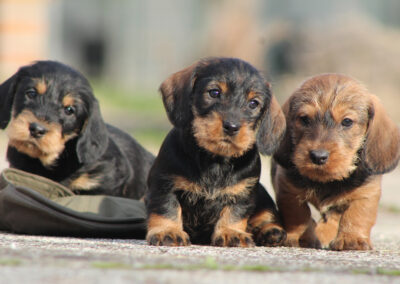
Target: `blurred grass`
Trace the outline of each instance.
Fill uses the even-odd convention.
[[[127,132],[131,135],[142,145],[153,153],[157,153],[159,148],[167,133],[172,127],[167,118],[161,98],[156,88],[152,90],[142,88],[138,88],[134,90],[129,90],[115,86],[117,85],[94,82],[92,86],[95,94],[100,104],[101,111],[105,121]]]
[[[121,88],[116,87],[112,85],[106,85],[99,83],[94,83],[93,88],[94,92],[100,103],[103,107],[108,107],[132,110],[136,113],[144,115],[151,114],[156,114],[164,111],[164,109],[161,97],[156,90],[148,90],[141,88],[134,90],[128,90]]]

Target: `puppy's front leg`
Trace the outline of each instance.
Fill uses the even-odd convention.
[[[321,244],[315,234],[315,222],[311,216],[311,211],[306,201],[300,196],[303,192],[295,187],[290,183],[287,180],[284,175],[277,175],[273,180],[274,188],[276,192],[276,200],[287,235],[286,241],[284,243],[285,246],[298,247],[320,248]]]
[[[190,244],[189,235],[183,230],[182,215],[182,210],[174,194],[171,193],[167,196],[163,197],[163,204],[151,204],[148,208],[159,208],[156,210],[150,210],[147,223],[147,230],[148,230],[146,238],[148,244],[153,245],[178,246],[185,246]],[[162,200],[153,198],[153,203],[156,200]]]
[[[376,176],[374,179],[365,185],[358,188],[346,197],[349,202],[349,207],[343,214],[339,224],[338,236],[330,243],[330,248],[333,250],[368,250],[372,249],[370,238],[370,233],[373,226],[375,224],[381,191],[380,186],[381,176]]]
[[[250,233],[246,232],[248,221],[248,217],[240,216],[239,210],[241,211],[236,203],[234,208],[229,206],[224,207],[220,213],[220,217],[214,229],[214,232],[212,236],[212,244],[216,246],[243,247],[250,247],[255,246]]]

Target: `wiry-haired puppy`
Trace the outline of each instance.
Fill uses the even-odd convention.
[[[167,114],[174,127],[165,139],[149,175],[149,192],[146,199],[148,212],[148,227],[147,242],[152,245],[186,245],[190,243],[248,247],[254,245],[253,235],[256,245],[279,245],[286,236],[279,223],[274,203],[259,181],[261,167],[259,152],[270,155],[285,131],[285,120],[279,105],[271,94],[269,86],[257,70],[249,64],[238,59],[226,58],[211,58],[202,60],[183,70],[174,74],[164,81],[160,88]]]
[[[390,119],[376,96],[369,93],[360,83],[344,75],[328,74],[313,77],[302,84],[286,102],[283,107],[287,123],[287,131],[280,147],[275,154],[271,173],[277,202],[287,234],[286,246],[321,247],[336,250],[364,250],[371,249],[370,232],[376,220],[378,204],[381,193],[381,179],[383,174],[393,169],[397,165],[400,155],[400,136],[398,127]],[[317,224],[312,220],[308,203],[312,204],[320,211],[322,218]]]
[[[112,126],[105,124],[101,116],[98,103],[87,80],[77,71],[63,64],[52,61],[38,61],[32,65],[21,67],[19,71],[0,86],[0,128],[6,128],[9,139],[7,157],[11,167],[43,176],[58,182],[70,188],[76,193],[89,194],[102,194],[128,197],[137,199],[142,197],[147,187],[146,179],[154,157],[143,148],[132,138],[127,134]]]

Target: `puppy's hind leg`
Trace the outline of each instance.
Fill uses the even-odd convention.
[[[256,198],[256,209],[254,214],[250,217],[249,222],[249,229],[252,233],[257,246],[277,246],[282,245],[286,238],[286,234],[285,230],[281,226],[277,210],[276,210],[274,202],[265,189],[261,184],[258,184]]]

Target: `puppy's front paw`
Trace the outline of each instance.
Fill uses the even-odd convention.
[[[292,247],[296,247],[311,248],[319,249],[321,248],[321,244],[317,237],[315,235],[303,234],[300,238],[298,234],[290,234],[290,232],[287,236],[286,240],[284,242],[284,246]]]
[[[214,233],[213,237],[212,238],[212,245],[216,246],[227,247],[253,247],[254,243],[252,239],[250,234],[246,232],[232,229],[222,229]]]
[[[149,231],[146,237],[146,239],[149,245],[162,246],[185,246],[190,245],[190,241],[189,237],[187,233],[181,230],[171,230],[165,229],[167,230],[153,230]]]
[[[359,236],[351,234],[339,234],[336,239],[331,242],[329,247],[331,250],[335,250],[339,251],[344,250],[371,250],[372,246],[369,238],[363,238]]]
[[[283,245],[287,235],[284,229],[283,229],[279,226],[275,224],[267,224],[255,232],[254,233],[254,237],[255,241],[258,246],[276,246]]]

